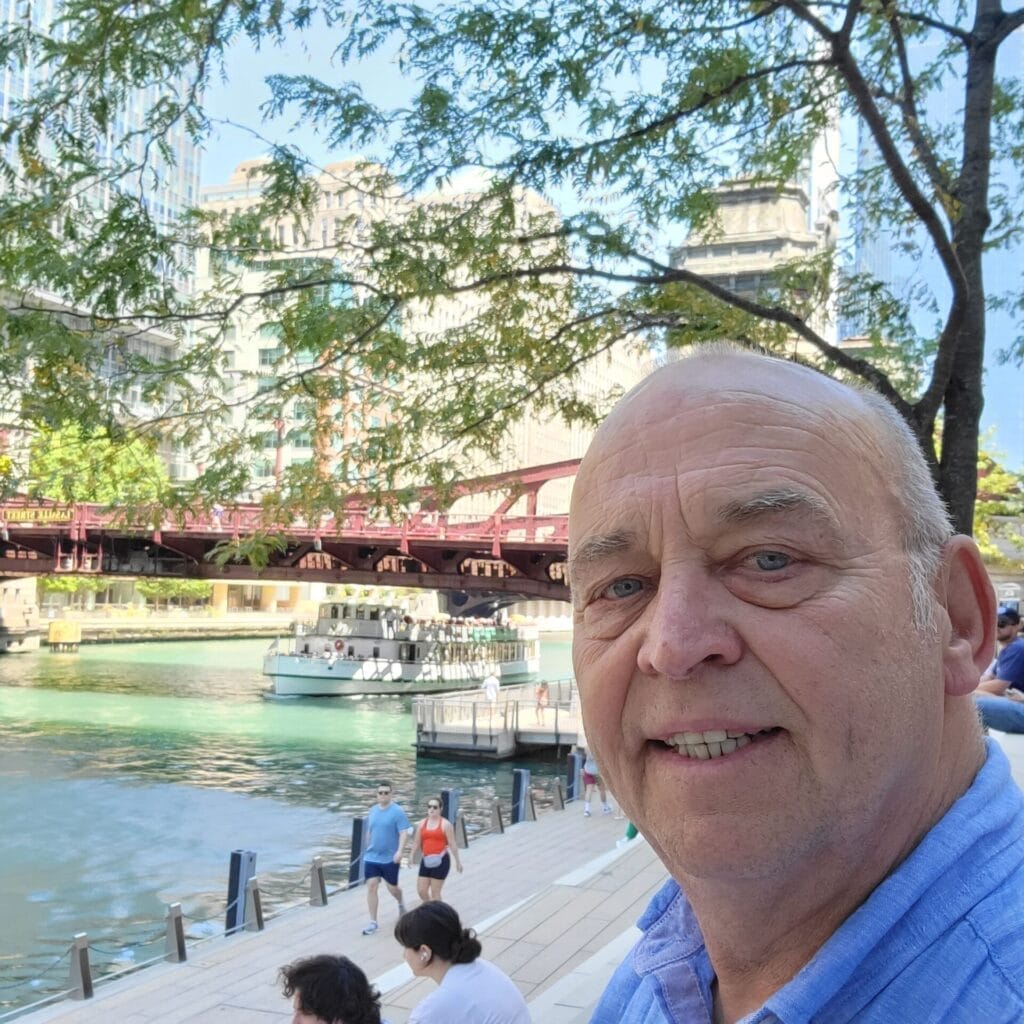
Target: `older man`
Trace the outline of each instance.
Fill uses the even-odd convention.
[[[952,532],[913,437],[887,402],[788,362],[712,346],[657,372],[634,389],[604,422],[581,466],[572,498],[569,563],[575,616],[574,657],[587,736],[614,794],[673,876],[640,921],[645,934],[611,981],[592,1020],[630,1024],[756,1021],[991,1022],[1024,1020],[1024,804],[999,747],[984,744],[971,695],[992,654],[995,598],[973,541]]]

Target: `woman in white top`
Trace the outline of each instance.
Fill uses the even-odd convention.
[[[450,1024],[459,1020],[478,1024],[532,1024],[525,1001],[513,982],[494,965],[480,957],[482,947],[473,930],[463,928],[455,909],[441,901],[429,901],[401,916],[395,928],[395,937],[405,949],[406,962],[415,975],[431,977],[439,988],[416,1006],[408,1020],[408,1024]]]

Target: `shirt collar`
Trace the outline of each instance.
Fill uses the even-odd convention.
[[[1013,782],[1007,757],[996,742],[987,738],[987,757],[975,780],[904,861],[833,934],[809,963],[747,1020],[807,1021],[833,1000],[860,1006],[881,989],[918,953],[980,901],[1022,858],[1020,843],[1011,839],[1024,831],[1024,800]],[[645,932],[633,951],[633,968],[639,976],[657,974],[663,987],[688,988],[688,998],[709,1004],[713,973],[696,916],[676,881],[670,879],[655,896],[637,925]]]

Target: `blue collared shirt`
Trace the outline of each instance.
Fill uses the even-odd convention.
[[[995,742],[989,739],[986,761],[971,786],[905,860],[838,929],[805,967],[758,1010],[743,1018],[742,1024],[837,1024],[852,1021],[882,1024],[1015,1024],[1024,1021],[1024,798],[1011,776],[1007,757]],[[590,1024],[711,1024],[713,971],[695,915],[676,882],[670,880],[656,895],[638,923],[645,933],[611,979]]]

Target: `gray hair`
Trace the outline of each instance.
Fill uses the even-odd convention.
[[[941,564],[943,546],[955,532],[946,506],[938,492],[919,444],[906,422],[891,403],[878,393],[862,386],[854,389],[869,410],[875,414],[871,423],[890,462],[890,478],[899,518],[898,524],[907,561],[913,606],[913,624],[921,630],[934,631],[936,627],[934,618],[933,585]]]

